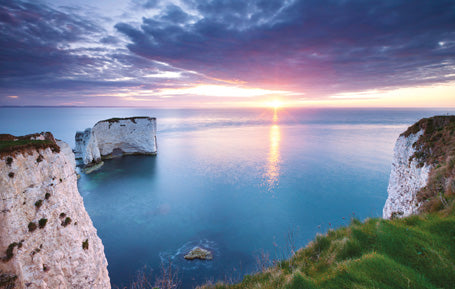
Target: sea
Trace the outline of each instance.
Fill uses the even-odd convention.
[[[114,117],[148,116],[157,118],[158,156],[130,156],[106,161],[101,169],[89,175],[82,174],[77,184],[85,206],[104,245],[112,288],[126,288],[140,276],[147,276],[153,283],[163,277],[163,272],[171,272],[182,288],[190,288],[207,283],[239,281],[245,274],[253,274],[263,267],[290,256],[299,248],[307,245],[317,234],[349,224],[352,218],[364,219],[382,216],[382,209],[385,203],[395,140],[406,128],[422,118],[437,115],[455,114],[455,108],[425,109],[334,108],[330,109],[291,108],[219,109],[168,109],[89,107],[0,107],[0,133],[21,135],[44,131],[51,131],[56,138],[66,141],[74,148],[75,132],[93,126],[97,121]],[[214,254],[212,261],[186,260],[182,257],[196,246],[206,248]]]

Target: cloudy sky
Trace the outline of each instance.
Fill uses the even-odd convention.
[[[455,106],[455,1],[450,0],[215,0],[33,0],[0,0],[0,105],[93,105],[175,107],[263,106],[276,99],[289,106]]]

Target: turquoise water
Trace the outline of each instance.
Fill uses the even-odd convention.
[[[101,119],[139,115],[157,116],[158,125],[158,155],[154,157],[131,156],[107,161],[101,170],[81,177],[78,186],[88,212],[104,244],[112,284],[120,287],[127,284],[144,265],[153,270],[151,274],[159,274],[161,264],[171,264],[178,273],[183,288],[189,288],[207,281],[238,279],[244,274],[254,272],[257,268],[256,256],[265,251],[272,259],[286,257],[289,252],[288,234],[294,235],[294,247],[304,246],[316,233],[347,224],[353,215],[361,219],[381,216],[386,196],[394,143],[399,134],[410,125],[422,117],[455,112],[447,109],[432,110],[362,109],[283,109],[276,111],[264,109],[224,110],[163,110],[119,108],[0,108],[0,131],[17,135],[47,130],[74,146],[74,132],[91,126]],[[182,257],[196,244],[208,248],[214,252],[214,261],[187,261]]]

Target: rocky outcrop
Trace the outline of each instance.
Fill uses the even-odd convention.
[[[213,258],[212,253],[209,251],[205,249],[198,247],[194,247],[189,253],[184,256],[185,259],[190,260],[198,259],[203,260],[212,260]]]
[[[92,129],[88,128],[82,132],[77,132],[75,138],[76,143],[75,154],[76,158],[81,158],[85,164],[93,163],[97,163],[101,162],[101,157],[98,145],[97,139],[93,133]]]
[[[0,153],[0,192],[1,196],[0,209],[0,275],[9,277],[17,288],[53,288],[111,288],[103,245],[84,207],[82,198],[77,189],[74,154],[66,143],[54,140],[51,133],[35,136],[35,141],[28,141],[22,138],[20,144],[15,145],[14,141],[19,139],[14,137]]]
[[[416,151],[414,145],[423,134],[425,130],[421,130],[416,133],[408,135],[400,135],[396,142],[394,150],[394,155],[388,188],[388,196],[383,211],[383,218],[388,219],[394,217],[405,217],[417,213],[421,204],[417,197],[417,193],[427,184],[431,166],[427,164],[421,164],[417,159],[413,157]]]
[[[87,129],[83,132],[76,132],[76,145],[75,152],[77,156],[81,157],[85,165],[88,166],[97,163],[102,159],[111,158],[126,155],[140,154],[145,155],[154,155],[157,153],[156,132],[156,119],[148,117],[133,117],[129,118],[116,118],[100,121],[91,129]]]

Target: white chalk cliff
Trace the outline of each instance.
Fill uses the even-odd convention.
[[[100,158],[110,158],[119,156],[136,154],[153,155],[157,154],[156,131],[156,119],[148,117],[133,117],[129,118],[116,118],[100,121],[91,129],[87,129],[83,132],[76,132],[76,146],[75,151],[76,155],[82,158],[85,165],[99,162]]]
[[[388,219],[395,217],[404,217],[418,213],[418,210],[421,205],[417,199],[417,192],[427,185],[429,174],[431,169],[431,165],[425,164],[421,167],[418,166],[419,162],[414,158],[410,161],[416,150],[413,145],[420,137],[424,133],[423,129],[418,132],[408,136],[400,135],[396,142],[394,149],[394,155],[388,188],[388,196],[383,211],[383,218]]]
[[[35,147],[23,148],[0,154],[0,192],[1,196],[0,209],[0,273],[15,276],[15,288],[42,289],[111,288],[103,245],[84,207],[82,198],[77,189],[74,154],[68,144],[57,140],[56,145],[49,147]]]

